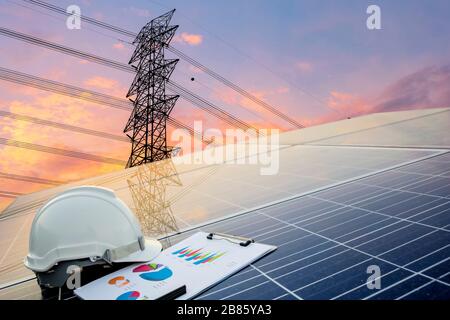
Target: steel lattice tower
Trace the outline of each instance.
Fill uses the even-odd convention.
[[[134,108],[125,128],[124,131],[131,140],[133,148],[126,167],[132,167],[170,157],[172,149],[167,147],[166,136],[166,124],[169,115],[179,97],[178,95],[166,95],[165,86],[179,59],[165,59],[164,52],[179,26],[169,26],[170,21],[176,9],[156,18],[143,27],[133,42],[136,48],[129,62],[136,70],[136,75],[126,97],[133,102]]]
[[[178,227],[176,221],[171,209],[171,201],[167,199],[167,188],[172,187],[181,186],[182,184],[171,158],[163,161],[159,161],[155,163],[139,166],[136,170],[135,174],[127,180],[134,204],[134,211],[141,224],[144,234],[148,236],[158,237],[165,236],[172,232],[178,232]]]

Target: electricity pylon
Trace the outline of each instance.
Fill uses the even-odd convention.
[[[167,159],[160,161],[143,165],[138,167],[135,174],[127,180],[134,204],[134,211],[142,227],[144,234],[148,236],[159,237],[178,231],[178,227],[170,206],[171,202],[167,200],[167,188],[170,186],[180,186],[182,185],[171,159]]]
[[[170,21],[176,9],[154,19],[142,28],[133,43],[136,48],[129,62],[136,70],[136,75],[126,97],[133,102],[134,108],[124,130],[127,135],[131,140],[132,146],[131,154],[127,163],[127,167],[132,167],[151,162],[162,160],[170,157],[172,149],[167,147],[166,136],[166,122],[179,96],[166,94],[166,84],[179,59],[165,59],[165,49],[169,44],[179,26],[169,26]]]

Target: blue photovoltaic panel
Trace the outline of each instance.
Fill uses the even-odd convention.
[[[251,237],[260,242],[278,246],[277,250],[200,295],[197,299],[278,299],[285,300],[308,299],[450,299],[450,153],[442,155],[314,193],[205,226],[203,231],[214,231]],[[369,266],[379,266],[381,273],[381,289],[369,289],[366,284],[370,275],[367,271]],[[38,294],[35,281],[31,281],[11,290],[22,290],[20,298]],[[192,230],[168,239],[173,244],[197,231]],[[7,297],[13,293],[4,291]]]
[[[217,231],[255,238],[259,242],[277,245],[277,250],[201,295],[198,299],[450,299],[450,155],[446,154],[406,166],[292,200],[205,227],[206,231]],[[366,284],[370,275],[367,271],[369,266],[379,266],[381,273],[380,289],[369,289]]]

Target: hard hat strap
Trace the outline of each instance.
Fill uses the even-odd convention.
[[[110,249],[106,250],[104,255],[103,255],[102,259],[111,264],[111,263],[126,257],[135,252],[144,250],[145,248],[145,241],[144,237],[139,237],[138,240],[123,246],[112,249]]]
[[[140,236],[138,239],[139,244],[141,251],[144,251],[145,249],[145,240],[144,236]]]

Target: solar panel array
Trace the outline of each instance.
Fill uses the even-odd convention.
[[[213,170],[208,167],[185,165],[176,166],[182,185],[166,190],[174,216],[181,228],[202,225],[204,231],[216,231],[255,238],[259,242],[277,245],[277,250],[201,295],[199,299],[449,299],[450,215],[450,155],[447,134],[450,111],[413,111],[374,115],[284,134],[286,145],[280,151],[280,173],[273,176],[261,176],[258,168],[250,165],[222,165]],[[40,290],[31,272],[24,268],[22,260],[28,250],[28,234],[36,208],[61,189],[54,188],[19,198],[0,221],[0,299],[18,299],[41,298]],[[130,172],[125,171],[78,182],[109,187],[132,208],[136,207],[129,189]],[[367,268],[376,266],[380,271],[380,289],[371,289],[366,285],[370,276]],[[168,239],[173,244],[199,230],[193,229]],[[318,146],[296,145],[316,141]],[[340,136],[339,141],[323,139],[332,136]],[[418,127],[422,128],[420,136],[413,131]],[[368,147],[358,147],[362,140]]]
[[[201,295],[198,299],[450,299],[450,153],[407,166],[292,200],[205,227],[206,231],[217,231],[251,237],[260,242],[278,245],[277,250]],[[368,266],[378,266],[380,271],[380,289],[369,289],[367,283],[370,275]]]
[[[198,299],[277,299],[285,300],[308,299],[450,299],[450,152],[435,157],[303,196],[255,211],[204,226],[204,230],[222,232],[251,237],[259,242],[277,245],[277,250],[200,295]],[[38,290],[34,281],[28,281],[23,284],[1,291],[7,299],[11,294],[19,298],[34,298]],[[376,265],[380,271],[380,289],[371,289],[366,285],[371,274],[367,269]],[[194,229],[168,239],[173,244],[199,230]]]
[[[190,169],[186,166],[177,169],[182,186],[176,186],[166,189],[165,196],[170,202],[171,208],[179,229],[206,223],[214,219],[220,220],[224,217],[241,212],[247,212],[256,207],[320,189],[380,171],[441,153],[439,150],[394,148],[385,149],[371,148],[299,146],[293,145],[280,149],[280,172],[272,176],[260,176],[259,167],[251,164],[239,165],[198,166]],[[37,208],[54,195],[72,186],[66,185],[25,196],[19,199],[15,207],[5,216],[0,216],[0,287],[33,275],[31,271],[23,266],[23,260],[28,251],[28,238],[33,218]],[[98,185],[110,188],[133,210],[144,203],[142,212],[147,213],[145,201],[155,201],[144,197],[141,203],[135,202],[130,191],[129,174],[128,170],[76,182],[80,185]],[[148,189],[142,186],[143,195],[148,194]],[[150,236],[158,237],[167,235],[164,231],[161,235],[154,234]],[[137,213],[139,220],[146,219],[146,214],[140,217]]]

